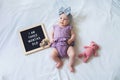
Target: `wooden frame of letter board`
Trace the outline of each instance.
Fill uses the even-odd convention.
[[[43,47],[40,47],[26,52],[24,43],[23,42],[22,36],[21,36],[20,32],[28,30],[32,28],[37,27],[41,25],[45,38],[46,39],[48,39],[49,40],[45,29],[44,24],[38,24],[40,25],[36,25],[25,29],[20,30],[19,32],[20,42],[21,42],[24,53],[26,55],[33,53],[37,51],[45,49],[49,47],[49,44]]]

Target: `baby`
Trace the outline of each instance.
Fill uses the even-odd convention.
[[[52,59],[56,62],[56,67],[59,68],[63,65],[63,63],[61,59],[61,58],[68,57],[69,57],[69,65],[68,65],[71,72],[72,72],[76,71],[74,69],[74,65],[75,53],[74,49],[73,45],[74,47],[75,34],[73,30],[71,25],[70,25],[72,18],[72,16],[70,12],[71,12],[71,8],[69,7],[65,9],[63,7],[59,9],[59,17],[58,24],[54,25],[53,28],[52,32],[51,33],[50,40],[51,46],[53,49],[51,55]]]

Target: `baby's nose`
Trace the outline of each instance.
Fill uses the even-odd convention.
[[[63,21],[64,21],[64,19],[60,19]]]

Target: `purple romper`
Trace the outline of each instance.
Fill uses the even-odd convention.
[[[67,42],[68,40],[71,36],[71,32],[72,26],[67,26],[63,28],[62,28],[57,25],[55,25],[54,27],[53,25],[54,37],[54,41],[51,45],[51,47],[53,47],[57,49],[59,55],[58,56],[62,58],[65,57],[69,56],[67,54],[67,50],[69,46],[73,46],[73,43],[69,45],[68,44]]]

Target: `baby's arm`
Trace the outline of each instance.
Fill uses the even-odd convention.
[[[71,44],[75,39],[75,34],[72,28],[71,30],[71,36],[69,40],[68,39],[68,44]]]
[[[53,43],[54,42],[54,38],[53,40],[54,37],[54,34],[53,29],[50,34],[50,43]]]

